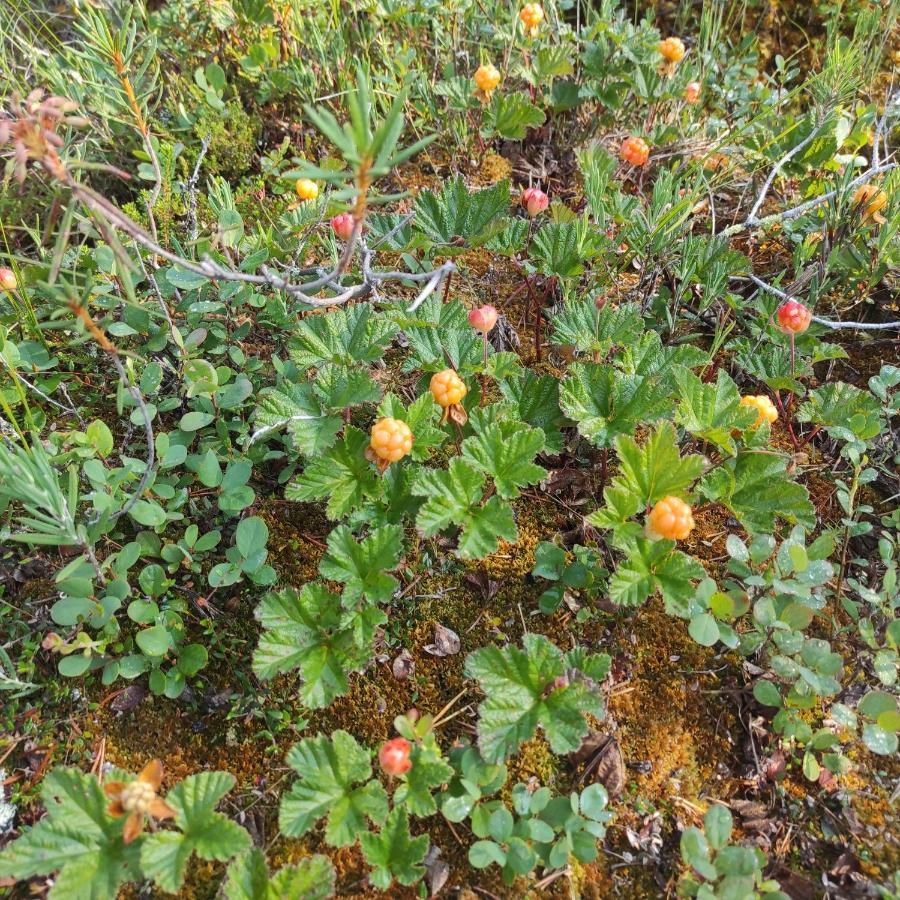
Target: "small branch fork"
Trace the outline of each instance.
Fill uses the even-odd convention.
[[[409,311],[415,311],[441,284],[456,268],[452,262],[446,262],[431,271],[419,273],[373,271],[369,267],[372,252],[362,245],[363,259],[363,282],[346,288],[341,281],[356,244],[360,238],[361,227],[355,228],[339,261],[333,269],[308,282],[292,283],[265,266],[260,267],[260,274],[247,273],[225,267],[207,257],[198,262],[186,259],[164,248],[109,200],[88,186],[68,177],[66,182],[75,197],[83,203],[90,211],[103,217],[115,228],[126,233],[145,249],[179,267],[211,279],[221,281],[235,281],[258,285],[268,285],[314,307],[330,307],[365,297],[376,292],[379,285],[388,281],[425,282],[424,287],[410,305]],[[336,291],[331,297],[318,297],[313,295],[324,289]]]
[[[764,203],[770,189],[778,175],[786,164],[811,144],[820,131],[825,118],[824,114],[817,117],[817,124],[806,138],[790,150],[775,163],[746,219],[723,230],[720,235],[727,237],[755,228],[763,227],[777,222],[793,220],[825,204],[843,192],[856,189],[878,176],[897,168],[898,163],[887,160],[890,155],[886,142],[887,124],[890,118],[900,107],[900,90],[886,99],[884,110],[876,125],[873,141],[872,157],[870,166],[843,188],[834,189],[787,210],[761,217],[758,214]],[[885,143],[885,159],[882,161],[881,148],[882,139]]]

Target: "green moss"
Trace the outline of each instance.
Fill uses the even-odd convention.
[[[193,128],[194,135],[200,140],[208,137],[210,141],[205,162],[206,170],[212,175],[221,175],[227,178],[241,177],[251,168],[261,127],[259,120],[250,115],[237,101],[230,101],[221,112],[205,106]]]

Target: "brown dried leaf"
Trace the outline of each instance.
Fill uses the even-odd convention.
[[[571,761],[577,765],[585,767],[579,778],[579,783],[590,782],[603,784],[607,791],[611,800],[615,800],[623,794],[626,782],[626,772],[621,750],[615,737],[592,730],[577,751],[570,755]]]
[[[435,627],[435,632],[434,643],[425,646],[424,649],[429,654],[439,657],[445,657],[459,653],[461,646],[461,642],[458,634],[454,631],[438,623]]]
[[[392,672],[394,677],[399,680],[406,680],[414,674],[415,670],[415,662],[408,650],[404,648],[393,661],[392,666]]]

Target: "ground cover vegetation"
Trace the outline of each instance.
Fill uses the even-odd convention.
[[[897,897],[898,667],[900,228],[896,1],[582,3],[247,0],[0,2],[0,892],[57,898],[577,897]]]

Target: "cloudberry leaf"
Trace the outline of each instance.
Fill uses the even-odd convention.
[[[454,776],[454,770],[440,755],[436,749],[419,744],[414,744],[410,755],[412,766],[405,777],[405,781],[399,785],[394,795],[394,804],[404,803],[413,816],[424,817],[434,814],[437,810],[437,804],[432,794],[432,790],[449,781]]]
[[[122,882],[139,880],[139,855],[144,835],[127,846],[122,839],[124,817],[114,818],[107,811],[109,802],[96,778],[72,768],[57,768],[46,774],[41,785],[42,800],[47,809],[47,816],[26,830],[0,854],[0,876],[22,880],[59,871],[51,895],[69,898],[115,897]]]
[[[368,436],[354,427],[347,427],[342,441],[325,453],[310,459],[303,473],[286,486],[285,499],[296,501],[305,501],[328,498],[326,512],[330,519],[339,519],[362,504],[365,499],[377,495],[379,485],[376,470],[365,458],[365,451],[369,442]]]
[[[499,91],[494,94],[491,104],[485,109],[482,130],[483,136],[488,137],[495,133],[508,140],[521,140],[526,136],[526,129],[541,126],[545,120],[545,114],[529,100],[528,96],[522,92],[506,93]]]
[[[548,375],[539,375],[527,369],[521,376],[509,377],[500,381],[499,385],[504,397],[514,405],[517,418],[531,426],[542,429],[545,436],[545,451],[550,454],[559,453],[563,447],[563,436],[560,430],[565,423],[565,416],[561,413],[559,405],[559,382],[555,377]]]
[[[514,543],[518,536],[511,508],[496,495],[482,504],[485,476],[471,463],[459,457],[454,457],[447,470],[422,469],[418,474],[412,488],[414,494],[426,498],[417,516],[417,526],[424,536],[430,537],[454,525],[460,528],[459,555],[463,558],[483,558],[496,551],[499,537]]]
[[[704,577],[706,573],[702,565],[696,560],[682,552],[673,550],[674,542],[665,540],[653,541],[638,538],[633,541],[629,554],[619,565],[611,577],[608,588],[610,599],[619,605],[636,606],[643,602],[657,590],[662,594],[668,610],[676,614],[686,614],[686,605],[695,592],[693,582]]]
[[[334,895],[335,881],[334,867],[328,858],[320,854],[303,858],[295,865],[287,865],[270,877],[268,870],[265,855],[261,850],[253,848],[230,864],[223,888],[225,900],[324,900]]]
[[[608,447],[618,434],[632,434],[638,425],[664,417],[669,414],[671,404],[666,388],[653,378],[622,374],[612,365],[589,363],[577,363],[570,368],[560,387],[560,406],[564,413],[576,422],[579,432],[598,447]]]
[[[404,371],[435,372],[445,369],[448,361],[458,371],[478,366],[483,362],[482,338],[469,326],[465,308],[457,299],[444,304],[439,295],[432,295],[412,314],[401,311],[394,314],[396,322],[406,336],[409,343],[410,354],[403,366]]]
[[[509,181],[503,180],[490,187],[469,193],[461,175],[446,184],[440,192],[421,190],[415,200],[415,225],[436,244],[455,244],[461,238],[470,246],[476,246],[485,237],[489,226],[509,209],[510,200]]]
[[[354,843],[360,833],[366,830],[366,819],[378,824],[384,823],[388,810],[387,795],[380,782],[372,778],[370,752],[358,743],[355,738],[344,730],[337,730],[329,737],[322,735],[304,739],[289,750],[286,761],[300,776],[282,798],[279,813],[279,825],[283,834],[290,837],[302,837],[322,818],[326,816],[325,839],[330,846],[341,847]]]
[[[636,340],[644,327],[637,304],[623,304],[619,307],[608,303],[598,310],[594,297],[585,295],[567,301],[551,318],[553,340],[555,344],[572,346],[580,352],[606,356],[613,347],[625,346]]]
[[[547,475],[546,470],[532,461],[544,446],[544,435],[540,429],[511,425],[504,427],[498,424],[493,424],[463,441],[461,451],[462,458],[470,462],[493,479],[497,493],[501,498],[510,499],[519,496],[519,489],[539,481]]]
[[[791,524],[799,524],[811,530],[815,525],[815,511],[805,487],[791,480],[787,472],[787,458],[767,452],[751,452],[741,453],[710,472],[700,481],[699,490],[708,499],[726,505],[749,531],[756,534],[771,534],[775,529],[776,519],[782,519]]]
[[[588,731],[584,716],[590,714],[599,717],[603,716],[603,702],[599,692],[577,673],[567,673],[571,660],[546,638],[535,634],[526,634],[523,639],[523,649],[514,646],[481,648],[467,656],[465,667],[467,676],[476,679],[487,698],[479,705],[478,745],[485,762],[498,763],[509,757],[541,727],[544,731],[554,753],[560,754],[575,751]],[[585,665],[595,675],[608,665],[608,657],[591,657]]]
[[[351,605],[363,598],[374,604],[389,602],[397,585],[396,579],[386,573],[396,567],[402,550],[402,530],[399,526],[391,525],[376,529],[361,541],[356,541],[349,527],[342,525],[332,530],[327,539],[327,552],[319,565],[321,577],[345,584],[343,599],[344,605]]]
[[[380,358],[397,330],[397,326],[388,315],[376,312],[370,304],[363,303],[353,306],[344,306],[330,312],[310,315],[300,320],[295,327],[295,337],[290,348],[291,357],[298,367],[304,370],[311,367],[320,368],[329,364],[353,367],[361,363],[370,363]]]
[[[258,439],[281,428],[286,428],[298,452],[311,457],[323,452],[333,445],[343,423],[340,417],[328,415],[323,408],[320,399],[316,394],[312,383],[297,384],[287,383],[262,394],[254,416],[254,437]]]
[[[193,853],[206,860],[227,860],[249,848],[251,841],[248,832],[225,815],[214,810],[224,795],[234,787],[235,778],[227,772],[203,772],[184,779],[166,796],[166,800],[176,811],[175,824],[179,831],[157,831],[147,836],[141,849],[141,865],[144,875],[151,878],[161,889],[175,894],[182,886],[188,861]]]
[[[681,395],[676,414],[676,422],[691,434],[716,445],[732,456],[737,451],[732,431],[745,429],[754,423],[757,414],[754,410],[740,404],[741,397],[737,387],[731,378],[720,368],[715,384],[706,384],[696,375],[685,369],[680,369],[674,374]]]
[[[843,382],[830,382],[811,392],[806,402],[800,406],[796,417],[798,422],[810,422],[824,427],[829,436],[841,441],[870,441],[882,432],[881,403],[872,394]]]
[[[402,885],[413,885],[426,873],[422,863],[428,850],[429,840],[428,835],[420,835],[414,838],[410,835],[407,810],[402,807],[395,807],[378,833],[365,832],[359,836],[364,858],[374,868],[368,877],[375,887],[386,891],[395,879]]]

